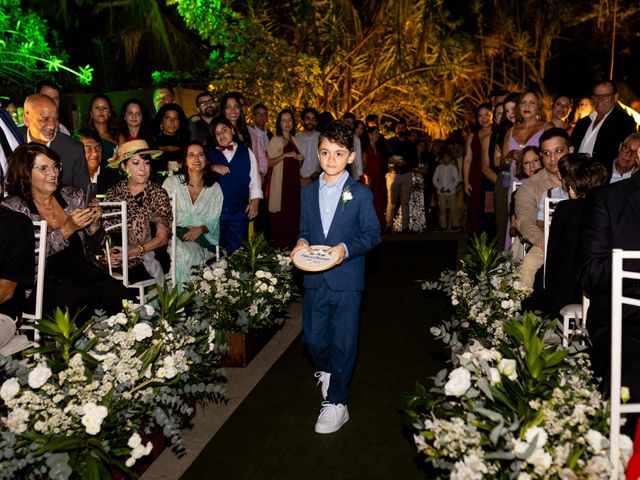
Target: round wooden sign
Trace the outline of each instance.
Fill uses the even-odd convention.
[[[301,270],[312,272],[318,272],[326,270],[336,265],[340,255],[336,252],[330,252],[328,251],[331,247],[323,245],[312,245],[310,250],[299,250],[294,256],[292,260],[294,265]]]

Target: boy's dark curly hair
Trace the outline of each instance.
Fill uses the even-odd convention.
[[[319,136],[318,144],[319,146],[324,138],[343,147],[348,149],[350,153],[354,151],[354,134],[352,128],[348,126],[340,121],[334,121],[329,124]]]

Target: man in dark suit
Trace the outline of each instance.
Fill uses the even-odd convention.
[[[7,160],[15,148],[22,142],[22,138],[9,112],[7,112],[4,108],[0,108],[0,199],[3,197],[4,187],[8,165]]]
[[[587,328],[592,345],[590,355],[595,376],[603,379],[601,387],[604,392],[608,392],[610,388],[611,326],[611,295],[612,249],[640,250],[640,175],[636,174],[624,181],[595,188],[587,194],[583,218],[578,254],[578,281],[591,300],[587,315]],[[640,310],[636,308],[623,308],[622,340],[622,384],[630,388],[632,402],[640,400]],[[640,283],[635,281],[625,285],[623,292],[625,296],[640,298]],[[626,268],[640,271],[640,262],[635,261],[624,264]]]
[[[28,97],[25,101],[25,109],[23,117],[25,126],[19,128],[25,142],[35,142],[43,144],[49,147],[59,155],[62,161],[61,184],[84,188],[90,183],[83,145],[69,136],[58,131],[58,111],[57,106],[51,98],[43,94],[35,94]]]
[[[619,97],[615,83],[609,80],[605,80],[596,84],[593,91],[592,98],[595,110],[589,115],[583,118],[576,123],[571,136],[571,144],[578,148],[578,153],[586,153],[591,155],[594,160],[604,165],[611,175],[613,162],[617,155],[619,146],[628,135],[636,131],[637,127],[633,119],[622,110],[617,104]]]

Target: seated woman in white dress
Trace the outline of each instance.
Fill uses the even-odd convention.
[[[182,283],[188,279],[191,267],[203,264],[214,256],[215,247],[219,240],[219,222],[223,199],[223,194],[219,185],[215,181],[214,175],[208,167],[207,161],[202,144],[193,141],[185,149],[181,174],[168,177],[164,182],[163,187],[171,197],[175,193],[176,199],[177,234],[176,243],[176,283],[182,291]]]

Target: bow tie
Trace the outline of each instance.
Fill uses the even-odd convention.
[[[226,150],[233,151],[233,147],[234,148],[232,144],[230,144],[226,146],[218,146],[217,149],[222,152],[223,152]]]

